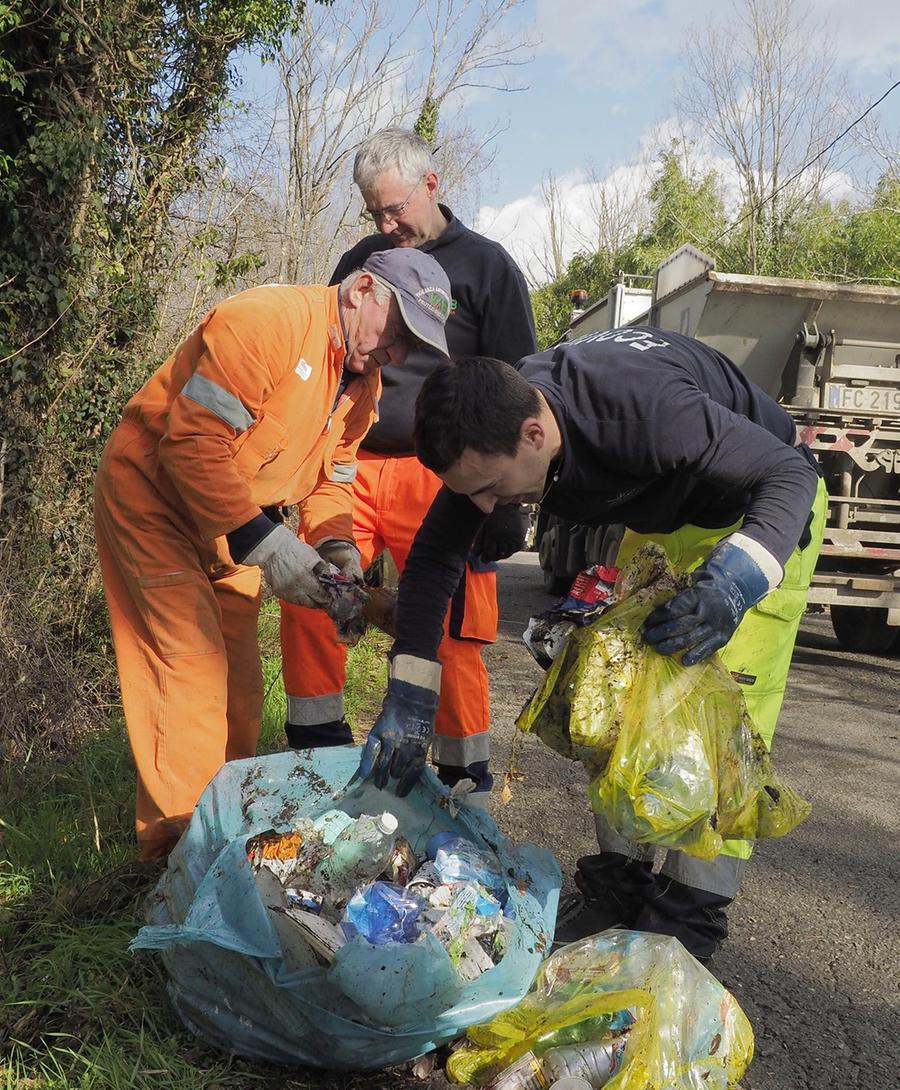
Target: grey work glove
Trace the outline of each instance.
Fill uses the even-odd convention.
[[[243,564],[259,566],[266,581],[276,596],[292,604],[314,608],[329,608],[333,598],[318,577],[329,570],[327,564],[313,547],[303,542],[286,526],[280,524],[264,537],[243,559]]]
[[[336,539],[328,539],[319,543],[316,547],[317,551],[323,560],[337,568],[346,579],[361,587],[364,583],[364,574],[361,565],[360,553],[353,542]]]

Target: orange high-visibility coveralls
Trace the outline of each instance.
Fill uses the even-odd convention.
[[[336,287],[266,286],[238,294],[214,308],[126,406],[124,418],[107,443],[95,482],[95,526],[129,737],[137,768],[137,833],[143,859],[167,854],[181,833],[202,790],[225,761],[254,755],[263,704],[257,633],[260,569],[233,563],[224,536],[258,516],[264,506],[301,502],[301,517],[312,540],[352,538],[351,491],[358,444],[375,417],[380,381],[378,373],[353,378],[341,389],[345,351]]]
[[[437,765],[463,768],[490,760],[490,710],[487,672],[481,656],[482,647],[496,639],[498,612],[495,570],[476,571],[468,564],[447,612],[444,638],[437,653],[442,665],[440,699],[431,756]],[[402,574],[413,540],[442,482],[413,456],[389,457],[359,450],[358,474],[354,483],[353,534],[364,568],[386,548],[399,570]],[[302,726],[340,720],[344,713],[343,702],[347,649],[335,642],[334,624],[325,612],[282,603],[281,616],[283,671],[288,703],[288,722]]]

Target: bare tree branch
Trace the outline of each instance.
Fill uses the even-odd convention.
[[[796,183],[782,188],[783,180],[822,150],[843,124],[848,96],[836,74],[828,30],[822,26],[821,18],[797,0],[739,0],[730,21],[713,23],[691,33],[685,53],[687,76],[677,98],[678,108],[733,162],[743,207],[754,211],[748,218],[748,261],[753,272],[769,271],[776,263],[789,226],[809,203],[820,198],[825,176],[841,166],[834,152],[819,159]],[[812,39],[818,44],[814,52],[808,48]]]

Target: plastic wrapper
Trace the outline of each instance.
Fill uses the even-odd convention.
[[[621,572],[616,588],[617,603],[589,627],[575,630],[517,722],[520,730],[534,732],[552,748],[583,763],[591,776],[591,805],[622,835],[634,841],[677,849],[708,860],[720,854],[724,840],[783,836],[808,816],[810,805],[776,777],[766,745],[753,728],[740,688],[716,657],[686,668],[676,658],[660,655],[645,644],[639,632],[649,611],[675,594],[686,577],[675,577],[660,547],[647,544]]]
[[[289,882],[303,865],[303,860],[311,844],[315,843],[312,833],[312,823],[307,823],[308,829],[295,829],[284,833],[268,830],[249,839],[246,846],[249,861],[255,872],[264,867],[283,883]]]
[[[507,921],[503,960],[471,981],[463,980],[437,936],[425,932],[416,943],[371,944],[359,935],[323,952],[334,959],[301,956],[308,947],[297,945],[292,959],[289,948],[298,921],[311,933],[318,927],[316,912],[284,905],[278,880],[270,875],[269,892],[261,888],[247,855],[247,840],[268,830],[288,833],[299,822],[338,807],[354,817],[382,811],[386,795],[368,783],[344,790],[360,761],[360,748],[343,746],[283,753],[226,764],[207,787],[150,900],[149,925],[141,929],[131,948],[158,950],[168,975],[168,993],[178,1016],[191,1031],[224,1051],[273,1063],[315,1065],[343,1071],[373,1070],[412,1059],[458,1037],[469,1023],[489,1019],[524,996],[552,939],[559,893],[560,870],[551,853],[534,845],[508,843],[485,812],[465,806],[455,818],[447,810],[447,791],[429,770],[405,799],[390,798],[391,808],[419,858],[432,835],[444,830],[467,838],[499,859],[516,919]]]
[[[573,629],[591,624],[612,604],[619,569],[595,564],[579,573],[573,582],[569,592],[549,610],[531,617],[523,637],[524,644],[541,667],[547,669],[563,648]]]
[[[402,887],[388,882],[377,881],[357,891],[348,901],[341,923],[344,934],[349,940],[358,934],[374,945],[383,945],[390,942],[414,943],[420,934],[419,919],[422,908],[422,901]]]
[[[485,1085],[529,1052],[541,1057],[564,1045],[613,1041],[627,1031],[624,1052],[605,1090],[725,1090],[736,1085],[753,1057],[753,1036],[750,1023],[733,996],[672,937],[614,929],[564,947],[544,962],[528,995],[517,1006],[482,1025],[469,1028],[465,1044],[450,1055],[446,1070],[452,1081]]]
[[[329,565],[329,570],[321,573],[318,577],[320,583],[327,591],[330,597],[330,603],[327,608],[327,612],[334,622],[337,642],[355,646],[366,632],[367,627],[366,604],[369,596],[366,591],[342,575],[333,565]]]
[[[434,868],[443,883],[464,882],[478,882],[503,905],[507,900],[507,888],[500,864],[495,855],[479,850],[478,846],[465,838],[446,834],[438,834],[429,841],[425,851],[434,863]]]

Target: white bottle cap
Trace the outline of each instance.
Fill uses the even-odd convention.
[[[586,1079],[579,1076],[564,1076],[550,1084],[550,1090],[591,1090],[592,1084]]]
[[[389,812],[384,812],[377,818],[376,823],[379,829],[384,833],[389,835],[396,832],[399,824],[396,816]]]

